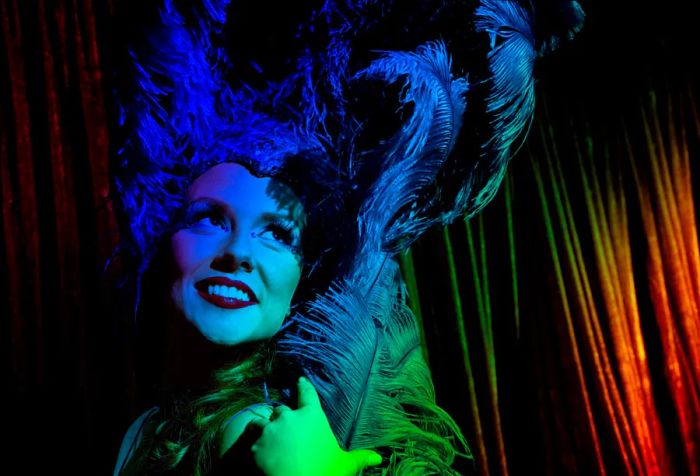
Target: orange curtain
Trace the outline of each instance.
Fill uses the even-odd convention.
[[[564,106],[555,107],[550,95],[540,95],[539,115],[524,153],[516,158],[497,198],[480,216],[424,237],[404,259],[404,271],[415,283],[411,288],[425,330],[427,351],[441,401],[466,429],[476,459],[474,473],[482,475],[533,474],[572,474],[649,475],[700,474],[700,387],[698,383],[700,320],[700,269],[696,206],[700,133],[697,106],[688,83],[680,80],[641,97],[638,108],[608,119],[573,117]]]

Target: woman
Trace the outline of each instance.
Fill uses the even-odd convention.
[[[326,346],[321,357],[328,362],[340,362],[334,352],[346,353],[331,339],[342,329],[344,334],[335,338],[352,346],[346,355],[360,356],[361,338],[375,322],[358,314],[351,315],[321,298],[310,299],[330,287],[329,276],[347,275],[345,257],[354,255],[352,242],[346,241],[336,202],[338,172],[320,162],[320,144],[297,134],[283,124],[255,114],[229,128],[209,149],[198,151],[189,159],[188,179],[160,172],[159,182],[182,180],[191,183],[173,206],[162,191],[140,188],[133,193],[160,193],[159,205],[172,216],[143,275],[137,321],[140,325],[141,361],[152,368],[140,378],[145,385],[157,388],[162,405],[147,411],[131,425],[122,445],[114,474],[147,474],[170,471],[187,474],[246,474],[250,465],[268,475],[350,475],[382,461],[380,454],[361,448],[370,442],[361,425],[382,426],[372,407],[391,418],[392,426],[406,430],[389,436],[389,427],[373,436],[389,453],[388,468],[417,459],[426,465],[432,458],[449,466],[454,456],[453,442],[439,437],[442,433],[462,438],[454,423],[435,406],[428,372],[419,356],[418,337],[411,315],[398,316],[392,328],[411,351],[393,346],[404,366],[382,364],[362,378],[372,382],[368,395],[375,399],[388,387],[381,382],[388,380],[394,393],[407,383],[386,374],[404,368],[411,370],[411,389],[380,404],[357,412],[357,437],[343,439],[342,449],[334,434],[312,383],[297,378],[306,374],[322,385],[327,396],[332,390],[327,385],[345,377],[341,371],[332,376],[312,358],[303,358],[304,347]],[[300,318],[280,332],[293,307],[312,313],[322,304],[325,316],[337,316],[325,327],[320,317]],[[396,268],[383,263],[385,282],[371,283],[375,293],[389,287],[397,294]],[[391,445],[407,446],[409,455],[398,458]],[[424,446],[420,452],[405,443],[411,435]],[[410,402],[415,413],[409,417],[399,403]],[[361,294],[364,280],[357,280],[353,288]],[[348,399],[352,382],[340,388]],[[309,325],[315,325],[318,338],[310,337]],[[363,373],[363,359],[358,359],[355,370]],[[336,429],[344,419],[335,417]],[[139,230],[135,222],[128,230]],[[371,307],[372,298],[362,303]]]
[[[470,457],[460,430],[436,402],[429,371],[422,358],[416,322],[405,303],[405,291],[393,256],[433,225],[474,214],[491,199],[502,177],[511,146],[533,112],[532,61],[537,52],[528,12],[513,1],[484,1],[476,11],[475,31],[488,33],[491,50],[483,66],[490,76],[471,87],[465,77],[453,74],[445,44],[434,40],[442,36],[442,27],[413,28],[436,20],[453,25],[454,12],[441,3],[419,2],[416,8],[370,2],[325,1],[320,10],[293,8],[273,32],[288,58],[250,56],[261,47],[239,31],[252,32],[265,11],[250,15],[251,4],[211,0],[194,5],[169,2],[148,18],[154,23],[130,39],[119,111],[122,138],[115,157],[114,194],[122,231],[122,247],[131,275],[145,343],[168,333],[163,351],[148,352],[145,361],[167,356],[155,374],[162,377],[161,393],[174,402],[143,414],[126,436],[116,473],[133,474],[172,471],[187,474],[235,473],[250,447],[254,466],[265,474],[457,474],[452,465],[456,456]],[[473,122],[476,113],[465,112],[467,93],[484,85],[486,128],[475,128],[477,149],[468,161],[453,153],[464,117]],[[376,54],[377,38],[403,46],[401,50]],[[284,23],[307,15],[306,19],[283,40]],[[474,14],[472,6],[454,2],[461,19]],[[410,36],[377,35],[384,25]],[[213,383],[207,381],[210,369],[219,369]],[[290,308],[289,325],[282,324]]]
[[[182,356],[183,349],[197,350],[196,355],[188,355],[186,363],[174,356],[167,358],[169,371],[164,380],[169,393],[200,386],[202,378],[212,372],[212,354],[206,360],[202,356],[226,348],[273,339],[289,315],[292,298],[299,285],[303,269],[303,240],[307,219],[301,199],[284,183],[269,177],[259,177],[239,162],[222,162],[208,169],[192,182],[170,238],[170,271],[160,275],[160,280],[166,282],[175,315],[167,318],[167,325],[174,329],[166,346]],[[313,386],[307,379],[298,382],[298,409],[261,401],[261,393],[248,403],[244,391],[236,389],[240,395],[227,395],[226,420],[212,426],[208,436],[221,458],[237,440],[249,424],[265,431],[252,448],[255,464],[266,474],[355,474],[367,464],[378,464],[382,458],[373,452],[341,450],[333,435]],[[122,446],[115,474],[136,474],[150,465],[145,458],[149,452],[157,454],[158,450],[148,448],[147,419],[156,419],[159,410],[151,409],[132,425]],[[240,385],[250,385],[250,380],[258,377],[254,371],[238,370],[234,365],[226,377],[236,376]],[[254,365],[256,355],[241,355],[237,364]],[[220,388],[231,384],[223,381]]]

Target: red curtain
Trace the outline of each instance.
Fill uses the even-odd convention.
[[[70,473],[72,468],[91,468],[90,474],[102,474],[111,463],[127,410],[124,335],[115,322],[113,311],[107,307],[102,269],[116,242],[116,232],[108,201],[108,144],[104,52],[109,44],[109,20],[112,8],[111,3],[70,0],[3,0],[0,4],[1,31],[0,92],[0,191],[2,198],[0,277],[3,290],[0,303],[3,317],[3,367],[9,417],[3,425],[11,442],[10,458],[17,460],[22,474],[35,474],[30,470],[51,462]]]

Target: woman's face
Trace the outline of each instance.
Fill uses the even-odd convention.
[[[213,342],[224,345],[233,345],[272,337],[279,329],[290,307],[290,302],[301,277],[301,234],[305,219],[303,207],[297,196],[285,184],[270,178],[256,178],[244,166],[234,163],[222,163],[211,168],[194,181],[188,191],[183,226],[172,236],[172,248],[177,274],[172,290],[172,296],[176,306],[204,337]]]

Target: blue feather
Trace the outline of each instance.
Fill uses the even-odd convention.
[[[469,217],[475,215],[493,198],[504,175],[509,158],[514,155],[513,144],[518,138],[522,138],[522,143],[531,124],[535,103],[533,70],[536,57],[535,40],[533,31],[531,14],[514,0],[482,0],[481,5],[476,11],[477,19],[475,23],[477,30],[487,33],[490,39],[491,49],[489,53],[489,69],[491,73],[491,91],[486,100],[486,111],[491,117],[490,122],[493,132],[491,139],[482,145],[483,153],[475,168],[475,179],[484,183],[479,183],[480,189],[470,197],[468,208]]]
[[[368,257],[367,275],[337,282],[331,291],[316,299],[306,315],[297,314],[293,317],[299,333],[286,336],[279,341],[282,353],[307,364],[307,375],[316,386],[339,443],[344,449],[372,448],[389,453],[388,464],[380,468],[368,468],[363,474],[374,475],[445,474],[457,474],[451,467],[456,456],[471,457],[460,431],[452,419],[435,404],[435,397],[429,370],[422,357],[419,334],[414,316],[405,303],[405,295],[397,264],[381,252]]]
[[[404,81],[403,106],[413,103],[413,112],[394,137],[389,140],[387,149],[381,151],[382,169],[378,179],[368,193],[368,197],[360,212],[362,227],[359,231],[361,246],[360,256],[373,251],[396,251],[407,246],[414,239],[435,222],[415,207],[405,210],[408,205],[415,204],[423,190],[434,181],[455,143],[466,104],[464,99],[468,86],[465,78],[453,79],[450,70],[450,60],[443,43],[435,42],[420,46],[415,53],[389,52],[355,76],[381,79],[389,82]]]

